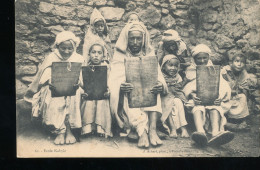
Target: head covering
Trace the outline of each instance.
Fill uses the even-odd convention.
[[[203,44],[200,44],[196,46],[191,50],[191,53],[193,58],[199,53],[206,53],[210,55],[211,55],[211,51],[209,47],[207,45]]]
[[[149,33],[146,28],[142,23],[138,22],[134,22],[126,25],[122,30],[116,43],[115,48],[120,51],[124,53],[126,53],[128,48],[128,33],[131,31],[139,31],[143,33],[143,42],[141,52],[142,52],[144,56],[154,50],[153,49],[150,43],[150,37]]]
[[[168,30],[163,33],[162,40],[163,43],[166,43],[170,41],[175,41],[177,45],[178,49],[178,50],[176,55],[181,55],[183,52],[184,51],[187,49],[186,45],[179,35],[178,32],[172,29],[170,29]]]
[[[175,59],[179,61],[178,57],[172,54],[167,54],[169,55],[164,56],[161,66],[161,70],[166,62],[172,60],[170,59]]]
[[[90,17],[90,24],[91,28],[90,28],[93,33],[96,34],[94,26],[95,23],[99,21],[103,21],[105,26],[104,29],[104,35],[107,35],[108,33],[108,27],[104,18],[100,12],[95,8],[94,9]]]
[[[191,64],[186,70],[186,78],[189,78],[187,79],[192,80],[196,78],[196,66],[197,66],[194,60],[194,58],[197,54],[201,52],[206,53],[210,55],[211,55],[211,51],[209,47],[207,45],[203,44],[200,44],[196,46],[192,49],[191,53],[193,58],[191,60]],[[207,65],[205,66],[213,66],[213,64],[211,60],[209,58]]]
[[[58,45],[63,42],[68,41],[68,40],[72,42],[74,48],[75,50],[78,46],[80,42],[80,38],[76,37],[75,34],[69,31],[64,31],[59,33],[58,33],[56,37],[56,39],[54,43],[54,47],[56,47],[56,45]]]
[[[181,37],[179,35],[177,31],[171,29],[169,30],[168,30],[163,33],[162,40],[163,42],[174,41],[176,42],[181,41]]]
[[[131,13],[128,13],[126,18],[126,22],[128,22],[130,16],[132,15],[136,15],[138,18],[140,22],[140,17],[138,13],[134,12],[129,12]]]

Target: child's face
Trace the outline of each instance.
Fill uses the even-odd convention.
[[[57,47],[60,54],[65,60],[69,58],[72,54],[74,52],[74,48],[71,42],[68,40],[69,41],[65,41],[59,44],[58,47]]]
[[[104,32],[105,27],[104,22],[105,21],[97,21],[97,23],[96,21],[94,25],[96,33],[99,33],[97,34],[102,35]]]
[[[201,53],[203,52],[199,53],[194,57],[194,62],[195,60],[196,65],[207,65],[209,58],[209,54],[205,53]]]
[[[128,18],[128,23],[137,22],[139,22],[139,17],[135,14],[131,14]]]
[[[140,52],[141,50],[142,45],[143,41],[143,34],[139,31],[130,31],[128,37],[128,46],[130,50],[133,54],[136,54]]]
[[[180,64],[178,60],[176,59],[172,59],[170,60],[164,64],[163,69],[164,72],[169,75],[172,76],[176,75],[178,71],[179,65]]]
[[[103,52],[103,48],[99,45],[94,45],[91,50],[89,56],[90,54],[90,60],[91,64],[96,65],[100,65],[104,56]]]
[[[235,71],[239,72],[243,70],[245,67],[245,60],[244,62],[243,58],[239,57],[235,57],[232,62],[231,64],[231,68]]]
[[[171,54],[175,54],[178,48],[177,43],[174,41],[168,41],[170,42],[165,42],[164,45],[165,50],[166,50]]]

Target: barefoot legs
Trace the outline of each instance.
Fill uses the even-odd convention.
[[[138,143],[138,147],[143,148],[141,147],[148,148],[149,146],[149,141],[148,136],[146,131],[145,129],[143,133],[139,138]]]
[[[150,112],[148,116],[149,116],[149,135],[150,143],[154,146],[161,145],[162,143],[162,142],[158,136],[156,130],[157,114],[157,112]]]

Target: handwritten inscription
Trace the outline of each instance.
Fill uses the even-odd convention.
[[[76,91],[74,90],[73,85],[77,84],[78,82],[80,72],[81,68],[81,63],[71,62],[72,63],[66,62],[54,62],[52,65],[52,74],[51,81],[54,87],[55,87],[55,91],[52,92],[52,97],[71,96],[75,95]]]
[[[196,82],[197,90],[197,95],[201,100],[204,105],[213,105],[214,101],[218,98],[219,92],[219,87],[220,71],[220,67],[218,66],[197,66],[196,75],[197,73],[197,84]]]
[[[158,62],[156,57],[154,56],[149,56],[141,58],[137,57],[127,58],[125,59],[126,81],[129,83],[133,84],[134,88],[130,93],[129,98],[129,108],[145,107],[152,106],[156,105],[157,101],[156,95],[152,94],[150,91],[152,88],[157,82],[158,78]]]

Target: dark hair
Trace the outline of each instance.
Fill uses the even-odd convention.
[[[102,48],[103,54],[103,56],[105,51],[104,48],[101,44],[94,44],[90,47],[89,52],[90,53],[94,46],[100,46]]]
[[[243,53],[239,52],[238,53],[230,54],[229,55],[230,61],[232,61],[232,62],[236,59],[234,58],[240,57],[243,62],[246,63],[246,57]]]

